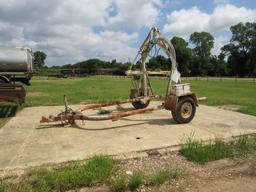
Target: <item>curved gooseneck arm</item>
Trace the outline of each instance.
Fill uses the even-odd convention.
[[[135,58],[135,62],[140,54],[141,57],[137,60],[142,64],[145,63],[146,60],[150,52],[155,45],[158,45],[167,55],[170,59],[172,64],[171,69],[172,73],[178,70],[177,69],[176,54],[175,49],[171,42],[163,36],[162,35],[157,27],[153,27],[148,34],[144,41],[140,47],[137,57]]]
[[[147,94],[146,86],[147,88],[146,68],[145,63],[148,56],[150,52],[155,45],[158,45],[167,55],[170,58],[171,62],[171,72],[169,84],[167,88],[167,94],[169,93],[170,87],[173,83],[179,83],[180,81],[180,74],[177,69],[176,54],[174,47],[170,41],[163,36],[160,32],[158,28],[154,27],[149,31],[149,32],[147,36],[144,41],[140,47],[138,54],[135,59],[134,64],[137,60],[140,63],[141,67],[141,81],[143,88],[144,92],[144,96],[146,96]]]

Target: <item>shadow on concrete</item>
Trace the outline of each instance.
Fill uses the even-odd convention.
[[[0,105],[0,118],[4,118],[13,117],[16,115],[18,108],[18,106],[16,105]]]
[[[60,124],[50,125],[42,125],[39,127],[35,129],[43,129],[60,128],[64,128],[62,129],[69,128],[73,128],[81,130],[90,131],[101,131],[114,129],[118,129],[126,127],[133,127],[133,126],[145,124],[146,123],[134,123],[136,124],[123,125],[110,127],[102,128],[89,128],[81,127],[74,125],[69,125],[71,126],[65,125],[64,126]]]
[[[61,129],[70,128],[72,127],[68,124],[49,124],[45,125],[39,125],[39,127],[35,128],[39,130],[42,129],[52,129],[50,128],[55,129],[53,128]]]
[[[144,124],[157,125],[166,125],[177,124],[172,118],[168,119],[165,118],[161,119],[151,119],[153,120],[149,119],[132,119],[124,118],[122,119],[126,121],[139,122],[144,122]]]
[[[168,119],[164,118],[166,119],[155,119],[149,120],[148,124],[155,125],[161,125],[165,126],[168,125],[172,125],[177,124],[172,118]]]
[[[135,126],[144,124],[146,123],[134,123],[136,124],[131,124],[125,125],[115,126],[103,128],[97,128],[99,129],[91,128],[79,127],[73,126],[75,127],[71,126],[74,128],[80,129],[80,130],[95,131],[102,131],[106,130],[119,129],[127,127],[136,128]]]

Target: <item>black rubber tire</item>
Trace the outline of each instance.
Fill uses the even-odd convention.
[[[193,119],[196,112],[196,105],[194,100],[190,97],[181,97],[177,104],[176,109],[173,111],[172,112],[173,119],[178,123],[180,124],[184,123],[188,123]],[[185,117],[183,113],[185,109],[183,109],[184,105],[187,105],[191,107],[190,112]]]
[[[150,101],[149,99],[146,103],[145,103],[141,101],[132,102],[133,107],[136,109],[141,109],[145,108],[149,105]],[[130,99],[135,99],[133,98],[140,97],[136,94],[132,94],[131,92],[130,97]]]
[[[141,109],[145,108],[149,105],[150,101],[149,100],[145,103],[141,102],[142,101],[133,102],[132,105],[133,105],[135,109]]]

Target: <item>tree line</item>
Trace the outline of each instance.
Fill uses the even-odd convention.
[[[219,55],[213,55],[211,52],[214,47],[214,38],[209,32],[195,32],[190,35],[189,41],[177,36],[173,37],[171,41],[175,48],[179,72],[180,71],[183,76],[228,76],[251,77],[256,77],[256,23],[246,22],[248,23],[239,23],[236,25],[230,27],[230,29],[232,36],[228,44],[223,46]],[[130,63],[122,63],[115,60],[109,61],[105,61],[98,59],[88,59],[90,60],[83,61],[73,64],[69,64],[61,66],[54,66],[50,68],[54,69],[59,68],[64,69],[81,68],[90,71],[101,69],[112,69],[115,75],[124,75],[126,70],[129,69]],[[170,70],[171,64],[169,59],[159,54],[158,56],[150,58],[146,65],[149,70]],[[46,56],[43,52],[39,53],[35,52],[35,64],[38,67],[43,67]]]

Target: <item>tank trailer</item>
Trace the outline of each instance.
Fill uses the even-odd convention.
[[[16,82],[20,82],[26,85],[30,85],[30,80],[32,76],[33,70],[33,56],[32,49],[28,47],[22,47],[20,48],[0,48],[0,101],[8,101],[15,102],[20,104],[24,103],[26,94],[24,87],[20,84],[16,84]]]

